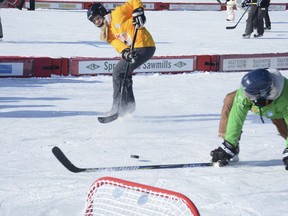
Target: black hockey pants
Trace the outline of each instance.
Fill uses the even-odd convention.
[[[120,109],[125,112],[128,109],[135,109],[135,100],[133,92],[133,87],[132,74],[134,70],[150,59],[154,55],[156,48],[154,47],[146,47],[142,48],[135,48],[135,50],[139,55],[138,59],[133,63],[129,63],[129,68],[128,75],[126,80],[125,87],[123,90],[123,94]],[[116,65],[113,70],[113,101],[112,110],[113,110],[117,111],[120,100],[120,94],[121,88],[126,70],[127,70],[128,63],[123,59],[121,59]]]
[[[261,35],[265,34],[264,33],[264,20],[263,20],[268,10],[268,8],[262,8],[255,6],[257,5],[252,5],[248,13],[248,17],[246,21],[246,25],[245,34],[249,34],[250,35],[253,31],[254,22],[257,22],[257,33]],[[257,21],[254,21],[254,19],[257,19]]]

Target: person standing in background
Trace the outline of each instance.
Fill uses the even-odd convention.
[[[249,39],[251,35],[253,32],[253,28],[255,25],[255,19],[257,19],[257,32],[258,33],[254,34],[254,38],[258,38],[263,36],[264,32],[264,17],[265,17],[268,10],[268,8],[270,4],[270,0],[246,0],[242,3],[242,7],[250,7],[248,14],[248,17],[246,21],[246,25],[245,32],[242,36],[243,39]]]
[[[265,27],[264,30],[271,30],[271,23],[269,14],[269,10],[268,9],[267,12],[264,18],[265,23]],[[270,1],[268,2],[270,3]],[[270,6],[270,4],[268,5]],[[267,8],[269,9],[269,7]]]
[[[2,41],[3,36],[3,32],[1,20],[1,16],[0,19],[0,41]]]
[[[267,12],[264,17],[265,26],[264,30],[271,30],[271,23],[269,14],[269,6],[267,11]],[[254,29],[257,29],[257,16],[254,20]],[[269,5],[270,7],[270,2],[269,0]]]
[[[29,5],[30,3],[28,10],[35,10],[35,0],[29,0]],[[23,6],[24,6],[25,0],[20,0],[20,1],[16,7],[17,8],[20,10],[22,10]]]
[[[1,14],[0,17],[0,41],[2,41],[3,36],[3,32],[1,20]],[[2,6],[2,4],[4,0],[0,0],[0,9]]]
[[[233,10],[235,3],[235,1],[233,0],[227,0],[226,3],[227,19],[225,20],[229,21],[233,21],[235,20],[235,16],[234,9]]]

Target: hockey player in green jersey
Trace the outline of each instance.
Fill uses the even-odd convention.
[[[242,79],[241,86],[238,90],[227,95],[224,101],[219,128],[219,135],[225,140],[218,148],[213,150],[210,154],[212,157],[212,162],[218,162],[220,166],[224,166],[228,164],[230,159],[237,155],[239,152],[239,137],[240,137],[245,119],[249,110],[256,114],[259,114],[262,121],[264,116],[271,119],[273,124],[275,125],[279,133],[286,141],[282,159],[287,171],[288,169],[288,132],[287,128],[288,122],[288,81],[278,70],[270,71],[263,69],[256,69],[246,74]]]

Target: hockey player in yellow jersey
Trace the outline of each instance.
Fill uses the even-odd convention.
[[[112,45],[117,52],[121,55],[121,58],[114,68],[113,71],[113,101],[112,108],[108,115],[112,115],[116,113],[122,114],[134,112],[135,108],[135,100],[133,90],[132,72],[137,68],[150,59],[154,54],[156,49],[154,40],[148,30],[144,26],[146,19],[143,4],[140,0],[130,0],[125,3],[117,7],[111,11],[107,11],[105,7],[101,4],[97,3],[92,4],[87,13],[87,18],[99,28],[101,29],[100,34],[100,39],[107,42]],[[122,98],[120,93],[122,84],[127,67],[127,63],[129,66],[128,75],[124,86]],[[130,48],[132,42],[135,29],[139,29],[138,30],[134,45],[135,49],[131,52]]]

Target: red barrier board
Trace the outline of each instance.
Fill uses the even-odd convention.
[[[48,57],[21,57],[9,56],[7,57],[0,57],[0,77],[51,77],[52,74],[65,76],[69,75],[69,60],[66,58],[61,58],[57,59]]]
[[[0,78],[3,77],[32,77],[33,75],[33,59],[25,57],[14,57],[16,56],[10,57],[6,56],[4,57],[0,57]]]
[[[219,71],[219,55],[201,55],[197,57],[197,70],[200,71]]]

